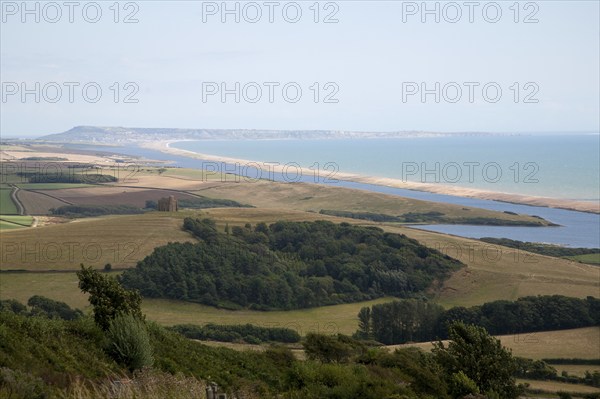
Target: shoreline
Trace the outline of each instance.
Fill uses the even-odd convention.
[[[363,175],[344,172],[336,172],[334,178],[338,180],[404,189],[439,194],[496,201],[524,205],[562,209],[596,214],[600,214],[600,204],[593,202],[551,198],[498,192],[437,184],[403,181],[399,179]],[[259,164],[264,161],[250,160],[218,156],[174,148],[169,145],[173,143],[198,140],[168,140],[170,141],[147,142],[137,143],[141,147],[159,151],[163,153],[216,162],[232,163]],[[284,171],[285,165],[269,166],[274,171],[280,173]],[[311,175],[315,172],[307,168],[299,168],[303,174]]]

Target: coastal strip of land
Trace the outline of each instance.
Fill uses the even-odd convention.
[[[341,180],[404,189],[456,196],[473,198],[534,206],[555,208],[592,213],[600,213],[600,202],[582,201],[525,195],[445,185],[406,181],[399,179],[370,176],[341,172],[336,172],[334,178]],[[144,148],[160,151],[164,153],[209,161],[237,164],[260,164],[260,160],[250,160],[219,156],[195,152],[171,147],[172,143],[185,140],[171,141],[144,142],[139,144]],[[269,165],[272,171],[279,173],[285,172],[285,165]],[[315,172],[306,168],[301,168],[302,172],[311,175]]]

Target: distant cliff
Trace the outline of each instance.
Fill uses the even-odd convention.
[[[260,130],[238,129],[188,129],[166,128],[140,128],[85,126],[77,126],[65,132],[47,135],[39,138],[40,140],[60,142],[113,143],[122,143],[167,140],[201,140],[205,139],[236,140],[298,139],[330,139],[353,138],[380,138],[425,137],[457,135],[485,135],[489,133],[442,133],[418,131],[380,132],[366,132],[323,130]]]

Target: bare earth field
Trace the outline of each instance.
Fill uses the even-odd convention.
[[[178,199],[192,199],[196,197],[188,194],[158,189],[140,189],[125,187],[99,186],[94,187],[57,190],[52,190],[51,194],[56,197],[68,202],[78,205],[129,205],[143,208],[147,200],[152,200],[157,201],[161,198],[173,195]]]
[[[55,208],[69,204],[70,203],[51,197],[56,190],[47,190],[52,192],[47,195],[45,194],[27,190],[19,190],[17,194],[18,199],[22,203],[26,213],[32,215],[46,215],[50,214],[50,209]]]

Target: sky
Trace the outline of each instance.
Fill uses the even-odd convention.
[[[415,130],[451,132],[595,132],[599,131],[600,1],[473,2],[339,1],[309,1],[205,2],[199,1],[71,2],[1,1],[0,76],[2,84],[0,130],[2,137],[31,137],[65,131],[77,125],[119,126],[132,127],[379,131]]]

